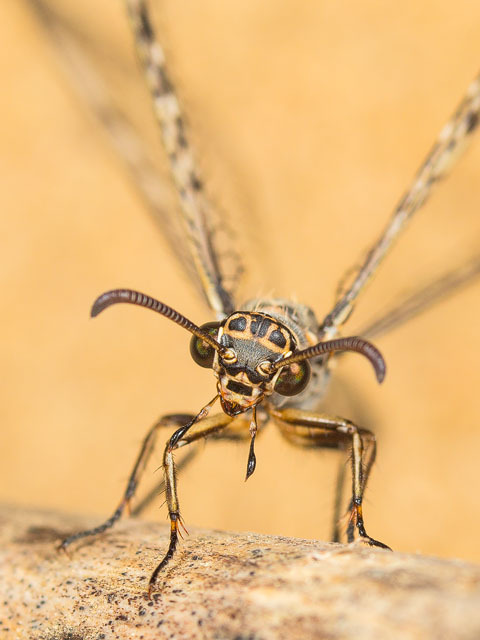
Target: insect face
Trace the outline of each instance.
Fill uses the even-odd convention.
[[[214,359],[213,368],[218,381],[218,386],[223,410],[229,415],[235,415],[253,407],[273,392],[282,370],[274,368],[274,364],[289,356],[297,347],[294,337],[286,327],[267,314],[254,312],[235,312],[227,318],[219,329],[218,342],[229,350],[224,354],[218,353]]]

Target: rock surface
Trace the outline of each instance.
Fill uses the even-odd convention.
[[[56,550],[58,541],[71,532],[97,523],[89,519],[47,512],[5,507],[0,510],[1,533],[0,538],[0,638],[16,640],[89,640],[174,638],[178,640],[203,638],[267,640],[276,638],[361,639],[419,638],[423,639],[480,639],[480,567],[462,562],[371,549],[357,544],[349,546],[271,536],[192,530],[167,569],[152,600],[147,597],[148,578],[167,547],[168,527],[134,520],[122,521],[116,528],[92,541],[78,543],[67,555]]]

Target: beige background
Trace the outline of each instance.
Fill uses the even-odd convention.
[[[251,268],[243,294],[274,291],[307,302],[323,317],[331,305],[338,279],[373,240],[443,124],[480,67],[480,7],[469,1],[343,2],[248,1],[236,2],[156,2],[158,23],[212,198],[232,219]],[[55,52],[25,1],[5,0],[0,5],[2,56],[1,140],[1,399],[1,498],[7,501],[107,515],[118,499],[138,445],[148,425],[162,412],[194,411],[213,395],[213,377],[190,362],[187,335],[171,323],[137,309],[119,308],[92,322],[87,315],[95,295],[114,286],[131,286],[155,295],[200,323],[211,318],[178,269],[102,131],[63,75]],[[378,433],[379,455],[369,488],[365,509],[368,532],[398,549],[480,560],[478,466],[480,444],[479,357],[479,283],[475,284],[379,342],[389,365],[387,380],[378,388],[367,364],[354,356],[342,359],[337,372],[354,390],[362,419]],[[257,444],[257,472],[245,485],[246,446],[211,444],[179,480],[185,522],[193,525],[323,538],[328,536],[336,457],[332,454],[293,450],[271,428]],[[348,326],[349,333],[399,295],[478,251],[480,235],[479,140],[401,240]],[[125,19],[117,1],[56,2],[81,35],[119,100],[155,151],[157,138],[145,89],[136,67]],[[149,516],[164,519],[167,511],[156,506]]]

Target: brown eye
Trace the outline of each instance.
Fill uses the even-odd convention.
[[[212,368],[215,353],[215,349],[199,337],[194,335],[191,339],[190,344],[190,352],[192,357],[196,363],[205,368]],[[209,322],[200,327],[201,330],[209,334],[216,339],[219,327],[221,323],[217,322]]]
[[[276,382],[274,389],[277,393],[286,396],[292,396],[297,394],[304,390],[309,381],[311,370],[308,362],[296,362],[283,368]]]

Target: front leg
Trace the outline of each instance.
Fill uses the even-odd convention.
[[[333,448],[344,449],[350,446],[352,454],[352,497],[349,508],[350,512],[350,519],[347,531],[348,542],[352,542],[354,538],[354,531],[356,527],[361,540],[370,545],[388,549],[387,545],[376,540],[367,534],[363,519],[362,507],[363,497],[368,478],[375,459],[376,451],[376,444],[374,435],[368,430],[359,427],[349,420],[318,413],[291,408],[279,409],[270,408],[269,413],[280,428],[282,435],[294,445],[310,448]]]
[[[166,500],[168,508],[170,523],[170,540],[167,552],[152,574],[149,583],[149,597],[153,592],[158,575],[165,567],[174,555],[178,541],[179,527],[184,525],[181,519],[177,488],[176,468],[172,452],[199,439],[217,434],[224,429],[232,422],[233,418],[222,412],[214,416],[205,418],[194,424],[187,431],[182,427],[176,431],[168,441],[165,447],[163,459],[163,466],[165,482]]]
[[[142,475],[149,460],[154,450],[159,428],[178,427],[188,422],[194,417],[188,414],[177,414],[164,416],[157,421],[149,430],[145,437],[129,478],[124,494],[118,506],[110,517],[104,522],[98,526],[93,528],[75,533],[64,539],[60,545],[60,549],[64,550],[72,543],[80,539],[97,535],[102,533],[113,526],[121,517],[128,506],[135,493]]]

